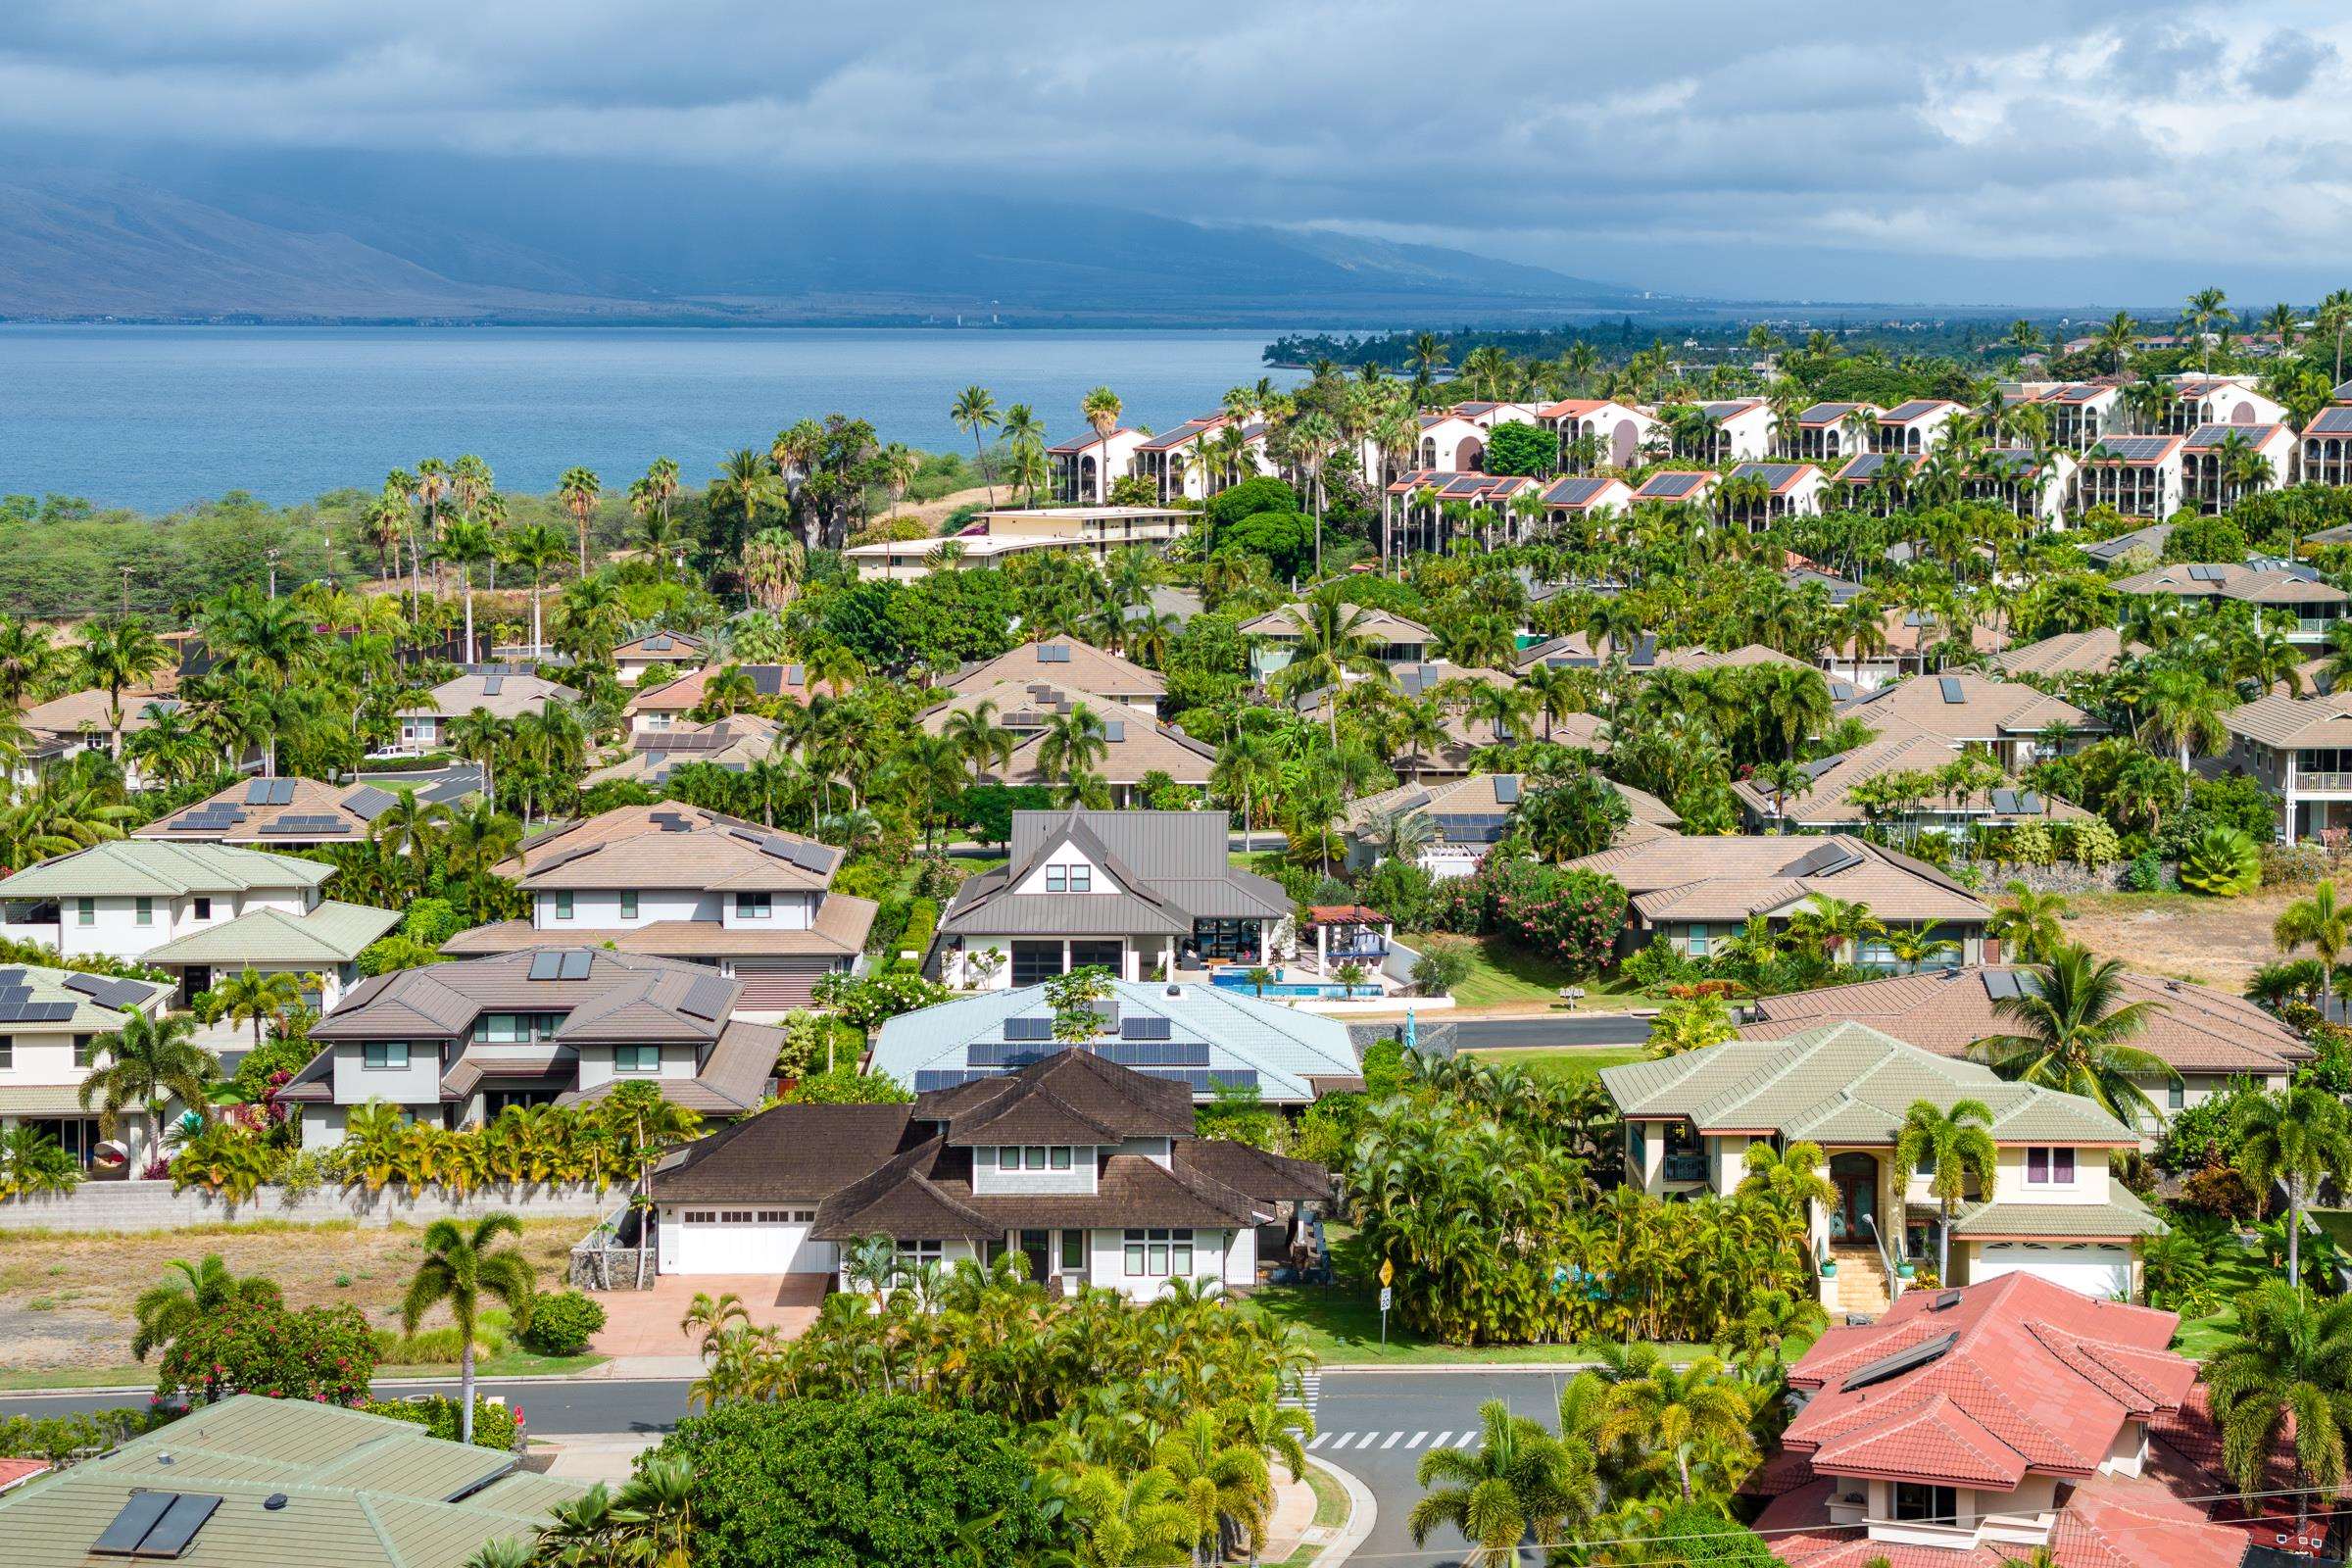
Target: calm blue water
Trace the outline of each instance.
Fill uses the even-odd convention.
[[[0,325],[0,493],[65,493],[158,512],[238,488],[283,504],[345,486],[375,487],[389,468],[473,451],[491,463],[502,489],[544,493],[570,465],[590,466],[615,491],[664,454],[697,485],[736,447],[764,447],[795,419],[839,412],[871,419],[883,437],[927,450],[971,448],[947,416],[952,398],[969,383],[990,387],[1000,408],[1027,401],[1057,440],[1082,428],[1076,403],[1091,387],[1107,383],[1123,397],[1127,420],[1163,428],[1214,407],[1228,387],[1259,378],[1265,335],[1236,332],[127,327]]]

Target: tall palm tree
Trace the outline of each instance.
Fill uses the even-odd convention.
[[[257,1051],[264,1044],[264,1024],[286,1017],[301,1001],[301,984],[293,974],[280,971],[260,972],[248,965],[233,974],[216,978],[210,990],[211,1005],[215,1017],[225,1017],[232,1022],[250,1020]]]
[[[1531,1418],[1513,1415],[1504,1400],[1489,1399],[1479,1408],[1481,1442],[1472,1448],[1439,1447],[1426,1450],[1416,1466],[1416,1482],[1425,1490],[1407,1515],[1407,1528],[1419,1547],[1440,1525],[1454,1528],[1472,1547],[1461,1568],[1516,1568],[1527,1560],[1522,1545],[1532,1537],[1540,1545],[1557,1542],[1592,1516],[1595,1498],[1592,1450],[1584,1445],[1564,1443]]]
[[[384,856],[415,856],[420,868],[424,857],[438,844],[451,819],[451,810],[445,804],[421,801],[413,785],[396,788],[393,803],[385,807],[368,825],[368,838]]]
[[[88,620],[79,630],[76,659],[80,674],[89,684],[107,692],[112,756],[119,761],[122,755],[122,692],[137,688],[176,662],[172,653],[138,615]]]
[[[470,574],[474,565],[493,558],[497,543],[495,535],[487,523],[469,514],[461,514],[444,529],[438,549],[441,557],[458,564],[465,604],[466,661],[474,662],[481,658],[475,634],[474,602]]]
[[[2329,1016],[2333,975],[2347,951],[2352,951],[2352,907],[2339,904],[2332,879],[2323,879],[2309,897],[2292,902],[2276,918],[2273,935],[2278,951],[2289,956],[2308,947],[2320,962],[2322,1016]]]
[[[1998,1151],[1988,1132],[1993,1116],[1984,1102],[1961,1098],[1946,1112],[1924,1099],[1910,1104],[1896,1140],[1892,1160],[1897,1181],[1906,1186],[1913,1172],[1927,1174],[1941,1215],[1938,1230],[1938,1280],[1949,1281],[1950,1231],[1972,1178],[1981,1194],[1991,1194],[1997,1174]]]
[[[2306,1198],[2329,1178],[2340,1183],[2352,1178],[2352,1133],[2343,1102],[2317,1086],[2303,1085],[2274,1093],[2245,1096],[2239,1102],[2231,1129],[2237,1145],[2235,1163],[2262,1191],[2280,1184],[2287,1194],[2288,1279],[2300,1290],[2300,1228]]]
[[[1652,1457],[1644,1468],[1665,1469],[1669,1464],[1686,1503],[1693,1496],[1692,1469],[1701,1462],[1719,1473],[1728,1491],[1758,1457],[1750,1427],[1755,1411],[1744,1386],[1729,1376],[1722,1360],[1704,1354],[1681,1367],[1661,1357],[1651,1362],[1643,1375],[1620,1382],[1611,1389],[1596,1436],[1602,1448],[1630,1447]]]
[[[2299,1486],[2292,1493],[2298,1522],[2308,1516],[2311,1491],[2332,1498],[2345,1480],[2347,1446],[2352,1444],[2352,1299],[2313,1301],[2278,1281],[2270,1281],[2238,1300],[2238,1326],[2229,1345],[2204,1365],[2202,1377],[2223,1441],[2222,1462],[2249,1505],[2269,1490],[2272,1456],[2290,1432]]]
[[[1332,751],[1337,754],[1337,696],[1348,672],[1386,682],[1394,678],[1378,657],[1379,647],[1365,629],[1371,622],[1371,611],[1339,600],[1327,589],[1286,612],[1298,634],[1290,662],[1273,677],[1274,695],[1287,702],[1307,692],[1329,688],[1332,700],[1325,704]]]
[[[583,577],[587,574],[587,543],[590,523],[594,515],[601,490],[599,475],[584,466],[572,466],[560,477],[557,497],[574,521],[578,545],[578,570]]]
[[[514,1214],[501,1211],[482,1216],[468,1229],[449,1217],[432,1222],[421,1239],[424,1256],[402,1301],[402,1321],[406,1332],[414,1335],[426,1313],[445,1300],[449,1305],[461,1338],[461,1443],[472,1443],[474,1396],[474,1340],[480,1308],[492,1298],[507,1305],[518,1329],[526,1327],[536,1287],[534,1269],[517,1246],[495,1247],[500,1236],[521,1237],[523,1227]]]
[[[2159,1112],[2137,1081],[2141,1076],[2176,1080],[2179,1075],[2161,1056],[2124,1043],[2143,1032],[2152,1016],[2167,1009],[2154,1001],[2120,1002],[2127,971],[2123,960],[2097,957],[2084,947],[2061,944],[2048,954],[2047,961],[2030,970],[2015,995],[1994,1002],[1994,1014],[2016,1028],[1972,1043],[1971,1052],[1983,1055],[2000,1076],[2088,1098],[2131,1127]]]
[[[1101,499],[1107,501],[1111,479],[1107,466],[1108,450],[1105,438],[1118,426],[1123,405],[1117,394],[1107,386],[1099,386],[1086,393],[1080,403],[1080,413],[1099,437],[1105,442],[1098,461],[1098,477]]]
[[[2222,715],[2236,705],[2233,694],[2227,694],[2195,670],[2183,668],[2159,669],[2147,682],[2146,710],[2139,727],[2140,739],[2177,746],[2180,766],[2188,768],[2192,753],[2204,754],[2218,751],[2229,744],[2229,731]]]
[[[992,475],[980,432],[998,425],[1000,417],[993,395],[987,388],[971,384],[956,397],[951,409],[951,418],[957,428],[970,434],[975,443],[975,450],[989,493],[990,505],[995,506]]]
[[[201,1115],[206,1114],[220,1066],[213,1054],[194,1043],[196,1020],[184,1012],[159,1018],[134,1009],[116,1032],[98,1037],[91,1045],[91,1068],[77,1090],[78,1103],[85,1109],[98,1102],[102,1129],[111,1137],[124,1108],[138,1107],[146,1112],[151,1150],[162,1145],[165,1105],[173,1099]]]
[[[1066,782],[1081,774],[1093,772],[1107,753],[1106,727],[1088,704],[1077,703],[1066,712],[1054,716],[1039,742],[1037,761],[1040,770],[1048,779]]]
[[[563,558],[564,545],[560,532],[553,524],[533,523],[510,530],[505,536],[506,554],[510,563],[531,573],[532,581],[532,646],[535,657],[543,655],[547,647],[544,631],[542,598],[546,571]]]
[[[1281,760],[1273,739],[1263,732],[1237,728],[1228,736],[1211,770],[1211,786],[1226,803],[1240,802],[1245,854],[1252,847],[1251,833],[1256,803],[1268,796],[1281,779]]]

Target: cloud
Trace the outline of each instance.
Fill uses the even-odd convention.
[[[2259,262],[2262,279],[2324,287],[2352,239],[2352,206],[2290,182],[2340,165],[2352,122],[2340,76],[2352,17],[2309,0],[1985,0],[1966,11],[1899,6],[1797,39],[1775,7],[1685,0],[1604,14],[1548,0],[1497,0],[1470,15],[1396,0],[1138,12],[1051,0],[1010,8],[916,0],[850,8],[796,0],[21,0],[0,10],[0,130],[134,158],[139,144],[666,163],[898,187],[957,186],[1138,208],[1201,220],[1308,225],[1427,240],[1627,282],[1738,297],[1968,298],[1986,285],[2054,300],[2161,289]]]

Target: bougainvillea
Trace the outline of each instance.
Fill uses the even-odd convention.
[[[194,1322],[173,1340],[164,1354],[159,1376],[157,1398],[218,1399],[242,1393],[351,1405],[367,1397],[376,1363],[375,1342],[362,1314],[353,1306],[310,1307],[294,1312],[269,1303],[234,1302]]]
[[[1627,898],[1624,888],[1608,875],[1491,854],[1472,876],[1441,882],[1433,892],[1439,929],[1466,934],[1495,934],[1529,953],[1559,963],[1580,974],[1595,973],[1607,967],[1625,922]]]

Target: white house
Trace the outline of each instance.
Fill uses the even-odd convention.
[[[1537,419],[1550,426],[1559,437],[1559,466],[1563,474],[1586,472],[1596,461],[1598,466],[1620,469],[1635,467],[1660,428],[1656,416],[1632,405],[1608,399],[1566,399],[1538,409]]]
[[[2105,437],[2083,454],[2078,479],[2078,506],[2084,511],[2104,504],[2127,515],[2162,520],[2171,516],[2181,506],[2183,436],[2131,435]]]
[[[2297,448],[2293,431],[2283,423],[2212,423],[2197,424],[2183,439],[2181,454],[2183,503],[2206,513],[2219,513],[2248,495],[2283,488],[2289,482]],[[2240,474],[2234,454],[2241,452],[2248,473]]]
[[[78,1094],[93,1065],[104,1063],[99,1040],[120,1030],[132,1013],[161,1014],[170,1004],[171,987],[45,966],[13,965],[0,969],[0,1008],[12,1013],[0,1040],[0,1137],[24,1126],[51,1139],[85,1171],[95,1165],[104,1141],[100,1101],[85,1108]],[[144,1109],[125,1112],[112,1137],[128,1151],[122,1174],[138,1179],[158,1149]]]
[[[1065,504],[1102,506],[1109,504],[1111,484],[1132,474],[1135,454],[1150,437],[1141,431],[1121,425],[1104,434],[1092,430],[1047,449],[1054,467],[1054,498]]]
[[[1952,420],[1967,412],[1961,404],[1941,399],[1912,399],[1880,414],[1874,438],[1874,450],[1923,456],[1934,451]]]

